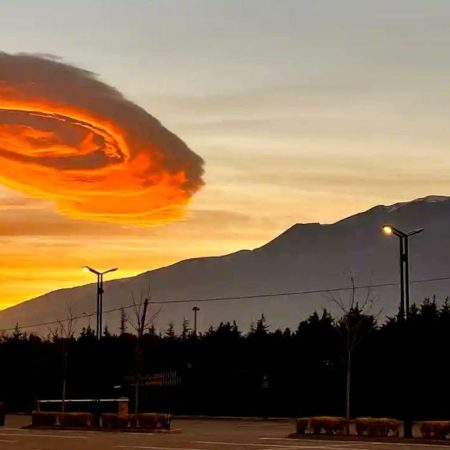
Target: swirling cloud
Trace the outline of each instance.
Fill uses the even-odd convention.
[[[92,73],[45,56],[0,53],[0,184],[33,196],[53,201],[58,209],[65,214],[78,219],[139,224],[158,224],[182,218],[187,204],[192,196],[202,185],[203,161],[182,141],[142,108],[124,98],[118,91],[101,82]]]

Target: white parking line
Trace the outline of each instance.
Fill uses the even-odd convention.
[[[88,439],[88,437],[86,436],[76,436],[62,435],[54,434],[50,435],[46,434],[30,434],[25,432],[23,433],[0,433],[1,438],[2,437],[18,437],[27,438],[31,437],[36,438],[49,438],[70,439]]]
[[[290,446],[286,445],[265,444],[243,443],[230,442],[210,441],[195,441],[196,443],[209,445],[213,445],[234,446],[238,446],[261,447],[270,447],[287,448]],[[298,448],[296,447],[291,447],[294,448]]]
[[[210,445],[235,446],[241,446],[256,447],[260,449],[264,447],[266,450],[285,449],[296,449],[300,450],[304,449],[329,450],[337,450],[339,448],[328,445],[329,444],[322,445],[319,443],[315,445],[311,445],[297,444],[293,442],[294,445],[282,444],[256,444],[252,443],[232,442],[206,441],[195,441],[195,443]]]
[[[264,437],[259,437],[260,440],[269,440],[280,441],[284,441],[295,442],[294,439],[295,438],[288,438]],[[311,441],[310,439],[309,441]]]
[[[183,447],[182,448],[178,447],[165,447],[147,446],[127,445],[118,445],[114,447],[116,448],[135,449],[139,449],[160,450],[207,450],[205,449],[195,449]]]
[[[275,441],[284,441],[289,442],[294,445],[303,445],[302,442],[311,443],[324,443],[328,446],[351,446],[359,442],[339,441],[328,441],[313,439],[305,439],[285,438],[265,437],[259,437],[260,440]],[[362,444],[366,444],[366,442],[362,442]]]
[[[150,433],[144,432],[146,433],[138,432],[127,432],[127,435],[135,435],[143,437],[142,436],[148,437],[146,436],[154,436],[154,433]]]
[[[398,446],[402,446],[408,449],[408,447],[421,447],[419,448],[428,447],[432,447],[437,450],[440,449],[449,449],[449,445],[432,444],[428,444],[405,442],[406,443],[398,442],[368,442],[365,444],[372,445],[381,445]]]
[[[352,447],[348,450],[353,450],[352,448],[356,446],[364,446],[371,445],[371,443],[365,442],[360,442],[354,441],[356,442],[342,441],[331,441],[327,442],[311,439],[307,439],[297,440],[297,444],[295,438],[285,438],[263,437],[259,437],[260,440],[280,442],[278,441],[285,441],[289,442],[294,445],[304,445],[299,442],[312,443],[316,444],[320,443],[326,446],[327,448],[342,449],[349,447]],[[355,450],[365,450],[359,448]],[[383,443],[374,443],[377,444],[385,444]],[[317,448],[315,445],[313,448]],[[301,448],[307,448],[306,446]]]
[[[317,445],[311,446],[307,445],[301,446],[294,446],[275,447],[277,448],[271,447],[264,447],[264,449],[259,449],[262,450],[285,450],[289,449],[304,450],[308,449],[319,450],[370,450],[368,449],[358,448],[354,447],[350,449],[346,447],[337,447],[323,446]]]

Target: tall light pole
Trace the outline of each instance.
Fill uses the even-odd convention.
[[[384,225],[382,229],[384,234],[389,236],[394,234],[399,238],[400,248],[400,292],[401,296],[400,305],[400,318],[403,320],[406,316],[406,321],[409,317],[410,303],[409,290],[410,292],[409,279],[409,238],[424,231],[423,227],[409,232],[404,232],[391,225]]]
[[[118,268],[114,268],[101,272],[94,269],[86,265],[83,269],[84,271],[93,273],[97,278],[97,311],[96,336],[99,341],[103,333],[102,330],[103,303],[103,295],[104,291],[103,286],[103,277],[104,275],[118,270]]]
[[[197,313],[200,309],[200,308],[196,306],[191,309],[194,311],[194,336],[197,336]]]
[[[409,292],[409,238],[414,235],[421,233],[424,229],[422,228],[408,232],[404,232],[391,225],[383,225],[383,231],[387,236],[394,234],[399,238],[400,244],[400,284],[401,291],[400,314],[401,321],[405,320],[408,321],[409,317],[409,309],[410,305]],[[406,378],[404,385],[404,396],[403,400],[404,404],[404,429],[403,434],[405,438],[412,438],[412,424],[411,413],[410,390],[409,377]],[[404,361],[405,365],[409,368],[406,373],[410,370],[410,358]]]

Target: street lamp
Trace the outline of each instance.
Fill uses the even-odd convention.
[[[194,336],[197,336],[197,313],[200,309],[199,307],[195,306],[191,309],[194,311]]]
[[[104,291],[103,286],[103,277],[104,275],[118,270],[118,268],[114,268],[101,272],[94,269],[86,265],[83,269],[84,271],[93,273],[97,278],[97,313],[96,336],[99,341],[102,334],[102,325],[103,303],[103,295]]]
[[[404,232],[390,224],[386,224],[382,228],[383,233],[388,236],[395,235],[399,238],[400,248],[400,292],[401,296],[400,307],[400,316],[402,320],[406,317],[407,320],[409,317],[410,302],[409,293],[409,237],[420,233],[425,230],[422,228],[416,229],[409,232]]]
[[[401,291],[400,316],[401,320],[405,320],[405,312],[407,321],[409,318],[409,308],[410,304],[409,299],[409,237],[420,233],[424,231],[423,227],[409,232],[404,232],[391,225],[387,224],[382,229],[384,234],[388,236],[395,235],[399,238],[400,246],[400,284]],[[412,438],[412,427],[410,397],[410,386],[407,379],[404,388],[405,415],[404,420],[404,431],[403,433],[405,438]],[[409,366],[409,360],[405,362],[408,368]]]
[[[422,233],[423,228],[419,228],[406,233],[391,225],[383,225],[383,233],[387,236],[391,236],[394,234],[399,238],[400,244],[400,314],[401,320],[405,320],[405,312],[407,321],[409,318],[409,238],[417,234]],[[403,435],[406,438],[411,438],[412,436],[411,405],[409,403],[409,395],[410,385],[404,384],[405,406],[405,413]]]

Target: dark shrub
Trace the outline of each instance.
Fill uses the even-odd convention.
[[[170,415],[166,414],[152,413],[142,413],[137,415],[138,426],[142,428],[153,429],[164,429],[169,430],[171,423],[171,419]]]
[[[92,426],[93,422],[93,414],[89,413],[77,412],[71,413],[61,413],[59,416],[60,423],[62,427],[87,428]]]
[[[45,412],[33,411],[32,414],[32,426],[52,427],[56,426],[56,423],[59,413],[55,412]]]
[[[358,436],[381,437],[395,436],[398,437],[400,428],[402,422],[398,420],[389,418],[373,418],[369,417],[367,418],[359,418],[354,421],[356,429]]]
[[[120,415],[116,413],[106,413],[102,415],[102,424],[103,428],[119,429],[123,429],[128,428],[129,420],[129,416],[127,415]]]
[[[347,420],[341,417],[312,417],[309,421],[309,426],[313,434],[321,434],[323,429],[324,433],[328,435],[341,434],[345,434],[346,432],[348,423]]]
[[[426,421],[422,422],[418,422],[421,432],[421,436],[426,439],[445,439],[450,432],[450,421]]]
[[[309,419],[305,418],[298,418],[296,421],[296,430],[297,434],[305,434],[308,427]]]

